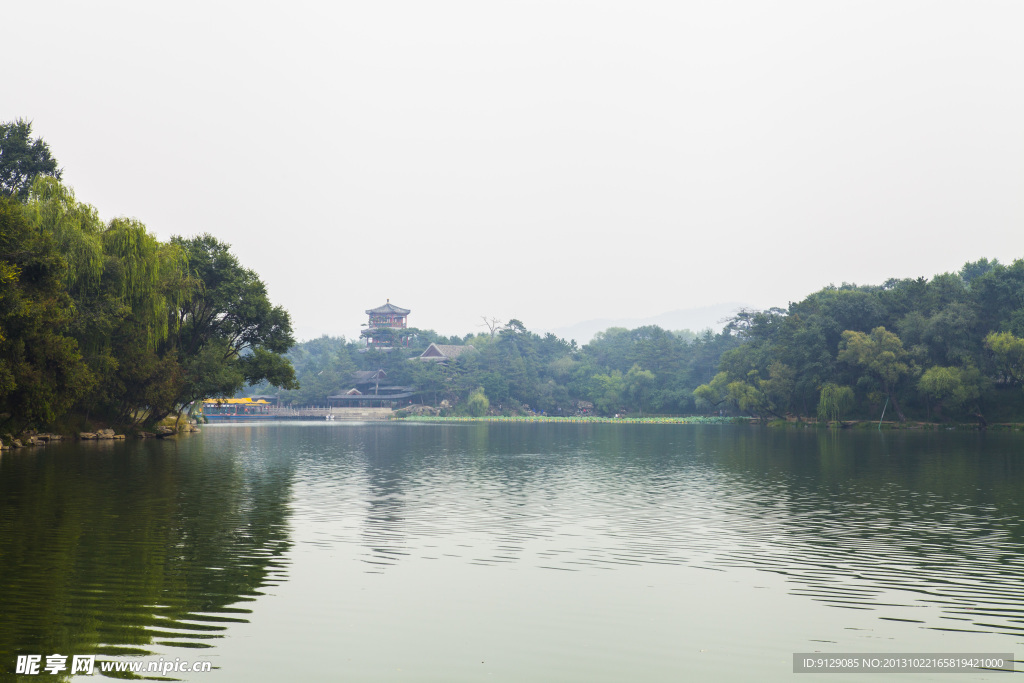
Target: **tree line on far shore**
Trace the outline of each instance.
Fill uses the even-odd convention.
[[[939,274],[930,279],[891,279],[878,286],[829,286],[784,309],[740,313],[729,325],[744,343],[723,356],[716,376],[694,392],[699,403],[768,418],[789,415],[818,417],[823,420],[863,417],[941,421],[1024,421],[1024,260],[1005,265],[985,258],[965,264],[958,272]]]
[[[444,337],[430,330],[409,330],[411,345],[386,352],[367,348],[360,342],[326,337],[298,344],[289,354],[302,389],[279,392],[283,404],[325,404],[328,396],[351,388],[352,371],[385,369],[390,383],[417,387],[421,401],[437,405],[446,399],[456,412],[576,414],[583,410],[604,414],[727,414],[772,419],[791,418],[828,420],[877,419],[978,422],[1024,420],[1024,260],[1007,265],[983,259],[929,279],[892,279],[878,286],[831,285],[785,308],[739,312],[718,332],[667,331],[655,326],[607,329],[585,345],[531,332],[517,319],[483,334]],[[432,343],[471,344],[477,349],[446,363],[407,362]],[[268,386],[257,386],[247,393],[268,393]]]
[[[287,355],[294,366],[300,386],[299,390],[276,392],[264,384],[246,389],[246,395],[276,393],[284,405],[326,405],[327,397],[351,389],[353,371],[385,369],[388,384],[416,387],[419,401],[437,405],[444,401],[467,413],[487,411],[512,414],[535,413],[570,415],[581,413],[684,414],[696,411],[693,389],[712,378],[722,353],[739,345],[739,338],[727,330],[717,333],[705,330],[700,336],[688,331],[671,332],[652,325],[630,330],[614,327],[600,333],[581,349],[575,341],[530,332],[519,320],[512,320],[488,333],[448,337],[423,329],[404,330],[409,337],[409,346],[398,345],[386,351],[367,347],[363,342],[327,336],[297,344]],[[474,346],[475,352],[462,354],[447,363],[413,360],[432,343]]]
[[[282,354],[294,344],[289,316],[281,307],[271,305],[259,276],[241,265],[228,246],[209,234],[161,242],[136,219],[118,218],[103,222],[94,207],[79,201],[69,187],[61,183],[62,173],[44,141],[32,138],[30,123],[22,120],[0,125],[0,432],[16,433],[24,428],[73,430],[93,421],[127,427],[153,424],[206,396],[232,395],[247,384],[268,381],[285,388],[296,387],[293,369]]]
[[[214,236],[176,237],[162,243],[135,219],[100,220],[95,208],[76,199],[45,142],[32,136],[28,121],[0,124],[0,434],[27,428],[75,427],[93,421],[129,427],[152,424],[204,398],[276,392],[285,405],[324,405],[328,396],[349,390],[354,370],[386,370],[390,384],[413,387],[420,401],[451,406],[455,412],[568,415],[583,413],[656,415],[719,414],[832,421],[887,416],[901,420],[1024,421],[1024,263],[982,259],[928,279],[891,279],[880,285],[831,285],[785,308],[739,312],[718,331],[668,331],[656,326],[608,329],[584,345],[529,331],[522,322],[485,319],[487,333],[446,337],[429,330],[406,330],[410,345],[395,344],[390,351],[369,348],[360,340],[326,337],[295,344],[287,311],[270,303],[263,282]],[[431,343],[473,345],[476,350],[444,363],[411,361]]]

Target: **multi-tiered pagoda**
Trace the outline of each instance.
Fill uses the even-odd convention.
[[[384,348],[399,345],[408,345],[409,341],[408,336],[404,332],[407,328],[407,320],[410,310],[391,305],[389,298],[386,304],[373,309],[364,311],[369,315],[369,320],[362,335],[366,337],[368,346],[374,348]]]

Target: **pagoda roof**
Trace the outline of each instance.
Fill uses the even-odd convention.
[[[375,314],[389,314],[387,313],[402,315],[407,315],[410,313],[410,309],[406,309],[390,304],[390,300],[388,299],[387,303],[376,308],[365,310],[366,314],[370,315]]]

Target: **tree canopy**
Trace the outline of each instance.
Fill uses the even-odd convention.
[[[350,389],[353,371],[386,369],[390,382],[410,388],[423,400],[476,412],[675,414],[712,411],[771,418],[816,416],[827,421],[879,415],[890,404],[898,419],[1020,419],[1024,414],[1024,262],[982,259],[930,278],[890,279],[879,285],[829,285],[786,307],[740,311],[720,330],[670,332],[656,326],[606,329],[584,345],[531,331],[521,319],[484,318],[485,333],[446,337],[427,329],[405,329],[389,351],[330,336],[295,345],[288,312],[271,302],[262,279],[240,263],[227,244],[210,234],[160,240],[135,218],[104,221],[66,185],[45,141],[32,136],[30,121],[0,123],[0,428],[41,427],[76,415],[126,425],[151,423],[200,399],[279,389],[282,403],[323,404],[328,396]],[[430,344],[472,344],[475,351],[441,363],[411,361]]]
[[[84,363],[76,341],[68,334],[73,302],[63,288],[66,263],[61,257],[51,236],[35,231],[25,216],[22,206],[7,198],[0,198],[0,336],[0,424],[14,420],[16,424],[47,424],[71,409],[74,403],[96,380]]]
[[[0,124],[0,193],[18,199],[25,200],[34,181],[38,176],[50,176],[60,181],[63,169],[58,168],[57,161],[51,155],[48,144],[41,138],[32,139],[31,122],[24,119]]]
[[[30,124],[19,120],[0,126],[0,221],[0,429],[42,428],[81,419],[127,426],[153,423],[201,398],[233,395],[248,383],[269,382],[290,389],[296,388],[293,369],[283,354],[294,344],[288,312],[270,302],[264,285],[255,273],[242,267],[227,245],[208,235],[159,241],[139,220],[120,218],[102,222],[95,208],[78,200],[72,190],[59,182],[60,175],[44,141],[30,139]]]
[[[1004,265],[993,259],[965,264],[959,272],[939,274],[932,278],[892,279],[878,286],[829,286],[784,309],[747,313],[742,320],[743,345],[721,356],[718,376],[695,392],[708,405],[728,402],[731,409],[766,418],[783,412],[801,417],[815,413],[832,421],[844,415],[877,415],[889,404],[900,419],[940,417],[944,419],[1020,419],[1024,414],[1024,298],[1024,260]],[[754,394],[774,363],[784,363],[792,374],[792,391],[787,402],[780,392],[775,403],[747,401],[742,409],[736,397]]]
[[[293,366],[281,355],[294,345],[289,315],[282,307],[270,304],[264,284],[254,272],[242,267],[227,245],[208,234],[191,238],[174,237],[171,244],[180,249],[188,265],[189,274],[196,284],[194,293],[175,307],[174,334],[169,348],[178,354],[184,373],[183,385],[172,407],[180,406],[202,398],[234,395],[245,386],[265,382],[286,389],[297,389]]]

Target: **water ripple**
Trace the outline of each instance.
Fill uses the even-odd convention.
[[[530,434],[500,440],[506,450],[494,450],[494,427],[482,438],[479,430],[420,430],[415,450],[403,451],[402,435],[392,434],[301,464],[296,479],[296,523],[317,525],[317,542],[355,546],[361,560],[378,572],[412,559],[455,560],[485,567],[517,565],[563,571],[620,570],[647,565],[684,565],[722,571],[747,567],[786,576],[793,594],[838,608],[879,611],[885,619],[948,629],[935,619],[968,619],[962,630],[1007,633],[1022,630],[1024,587],[1019,583],[1023,561],[1019,508],[1007,499],[992,503],[990,489],[959,485],[956,472],[945,475],[926,460],[934,443],[910,444],[904,459],[885,463],[890,478],[849,476],[852,465],[835,454],[842,444],[812,441],[785,446],[806,449],[794,467],[792,451],[767,448],[754,460],[745,453],[706,453],[692,429],[671,445],[633,433],[636,443],[610,444],[597,432],[554,435],[547,448],[531,448]],[[862,454],[858,449],[872,447],[853,439],[842,456],[853,461],[894,457],[891,451]],[[839,461],[840,476],[826,477],[820,471],[826,457]],[[924,468],[936,486],[923,486],[915,479]],[[959,454],[974,467],[984,467],[971,452]],[[762,444],[742,441],[740,450]]]

